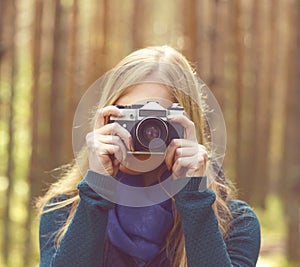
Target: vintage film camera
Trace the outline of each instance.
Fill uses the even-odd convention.
[[[174,103],[167,109],[163,107],[158,103],[154,101],[149,101],[147,104],[143,105],[136,104],[128,106],[121,106],[117,105],[118,108],[122,110],[123,117],[115,117],[111,116],[109,119],[109,123],[116,122],[129,131],[133,140],[134,152],[127,151],[128,153],[137,154],[160,154],[164,153],[167,146],[168,146],[172,139],[177,138],[184,138],[184,127],[180,124],[169,121],[167,117],[169,115],[184,115],[184,110],[178,103]]]

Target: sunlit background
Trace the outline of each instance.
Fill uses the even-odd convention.
[[[224,166],[227,177],[235,182],[239,190],[239,197],[249,203],[258,214],[262,228],[262,248],[257,267],[275,267],[300,266],[300,122],[300,88],[300,1],[294,0],[86,0],[0,0],[0,214],[1,218],[0,233],[0,267],[37,266],[39,261],[38,248],[38,217],[33,205],[34,199],[43,193],[49,184],[56,179],[56,173],[53,169],[72,160],[71,136],[73,115],[78,102],[91,83],[112,67],[121,59],[133,50],[147,46],[168,44],[184,53],[196,69],[199,75],[208,85],[218,100],[223,111],[227,127],[227,151]]]

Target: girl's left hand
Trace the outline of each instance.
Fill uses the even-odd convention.
[[[172,171],[174,178],[179,178],[197,176],[204,176],[206,168],[206,165],[208,158],[207,152],[204,146],[198,143],[196,133],[195,126],[193,122],[183,115],[177,116],[168,116],[169,121],[179,123],[185,128],[185,132],[186,134],[185,139],[173,139],[170,143],[166,150],[165,157],[165,163],[169,170],[173,170]]]

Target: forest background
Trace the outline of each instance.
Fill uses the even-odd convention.
[[[74,113],[80,99],[91,84],[131,51],[147,46],[168,44],[184,53],[193,64],[199,74],[217,98],[223,112],[227,129],[227,148],[224,166],[227,177],[235,183],[239,190],[239,198],[249,202],[258,214],[262,228],[262,248],[257,266],[271,267],[300,266],[300,103],[300,0],[294,0],[79,0],[0,0],[0,204],[0,266],[38,266],[38,218],[33,203],[56,178],[55,168],[71,161],[73,157],[71,132]]]

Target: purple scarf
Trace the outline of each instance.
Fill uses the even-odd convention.
[[[170,199],[162,203],[146,207],[129,207],[120,205],[116,205],[115,208],[109,211],[107,230],[107,235],[112,244],[127,254],[137,259],[141,267],[151,260],[157,255],[164,244],[167,235],[170,231],[173,225],[173,217],[171,205],[171,201]],[[137,175],[131,175],[119,172],[116,177],[124,183],[133,186],[143,186],[141,176]]]

